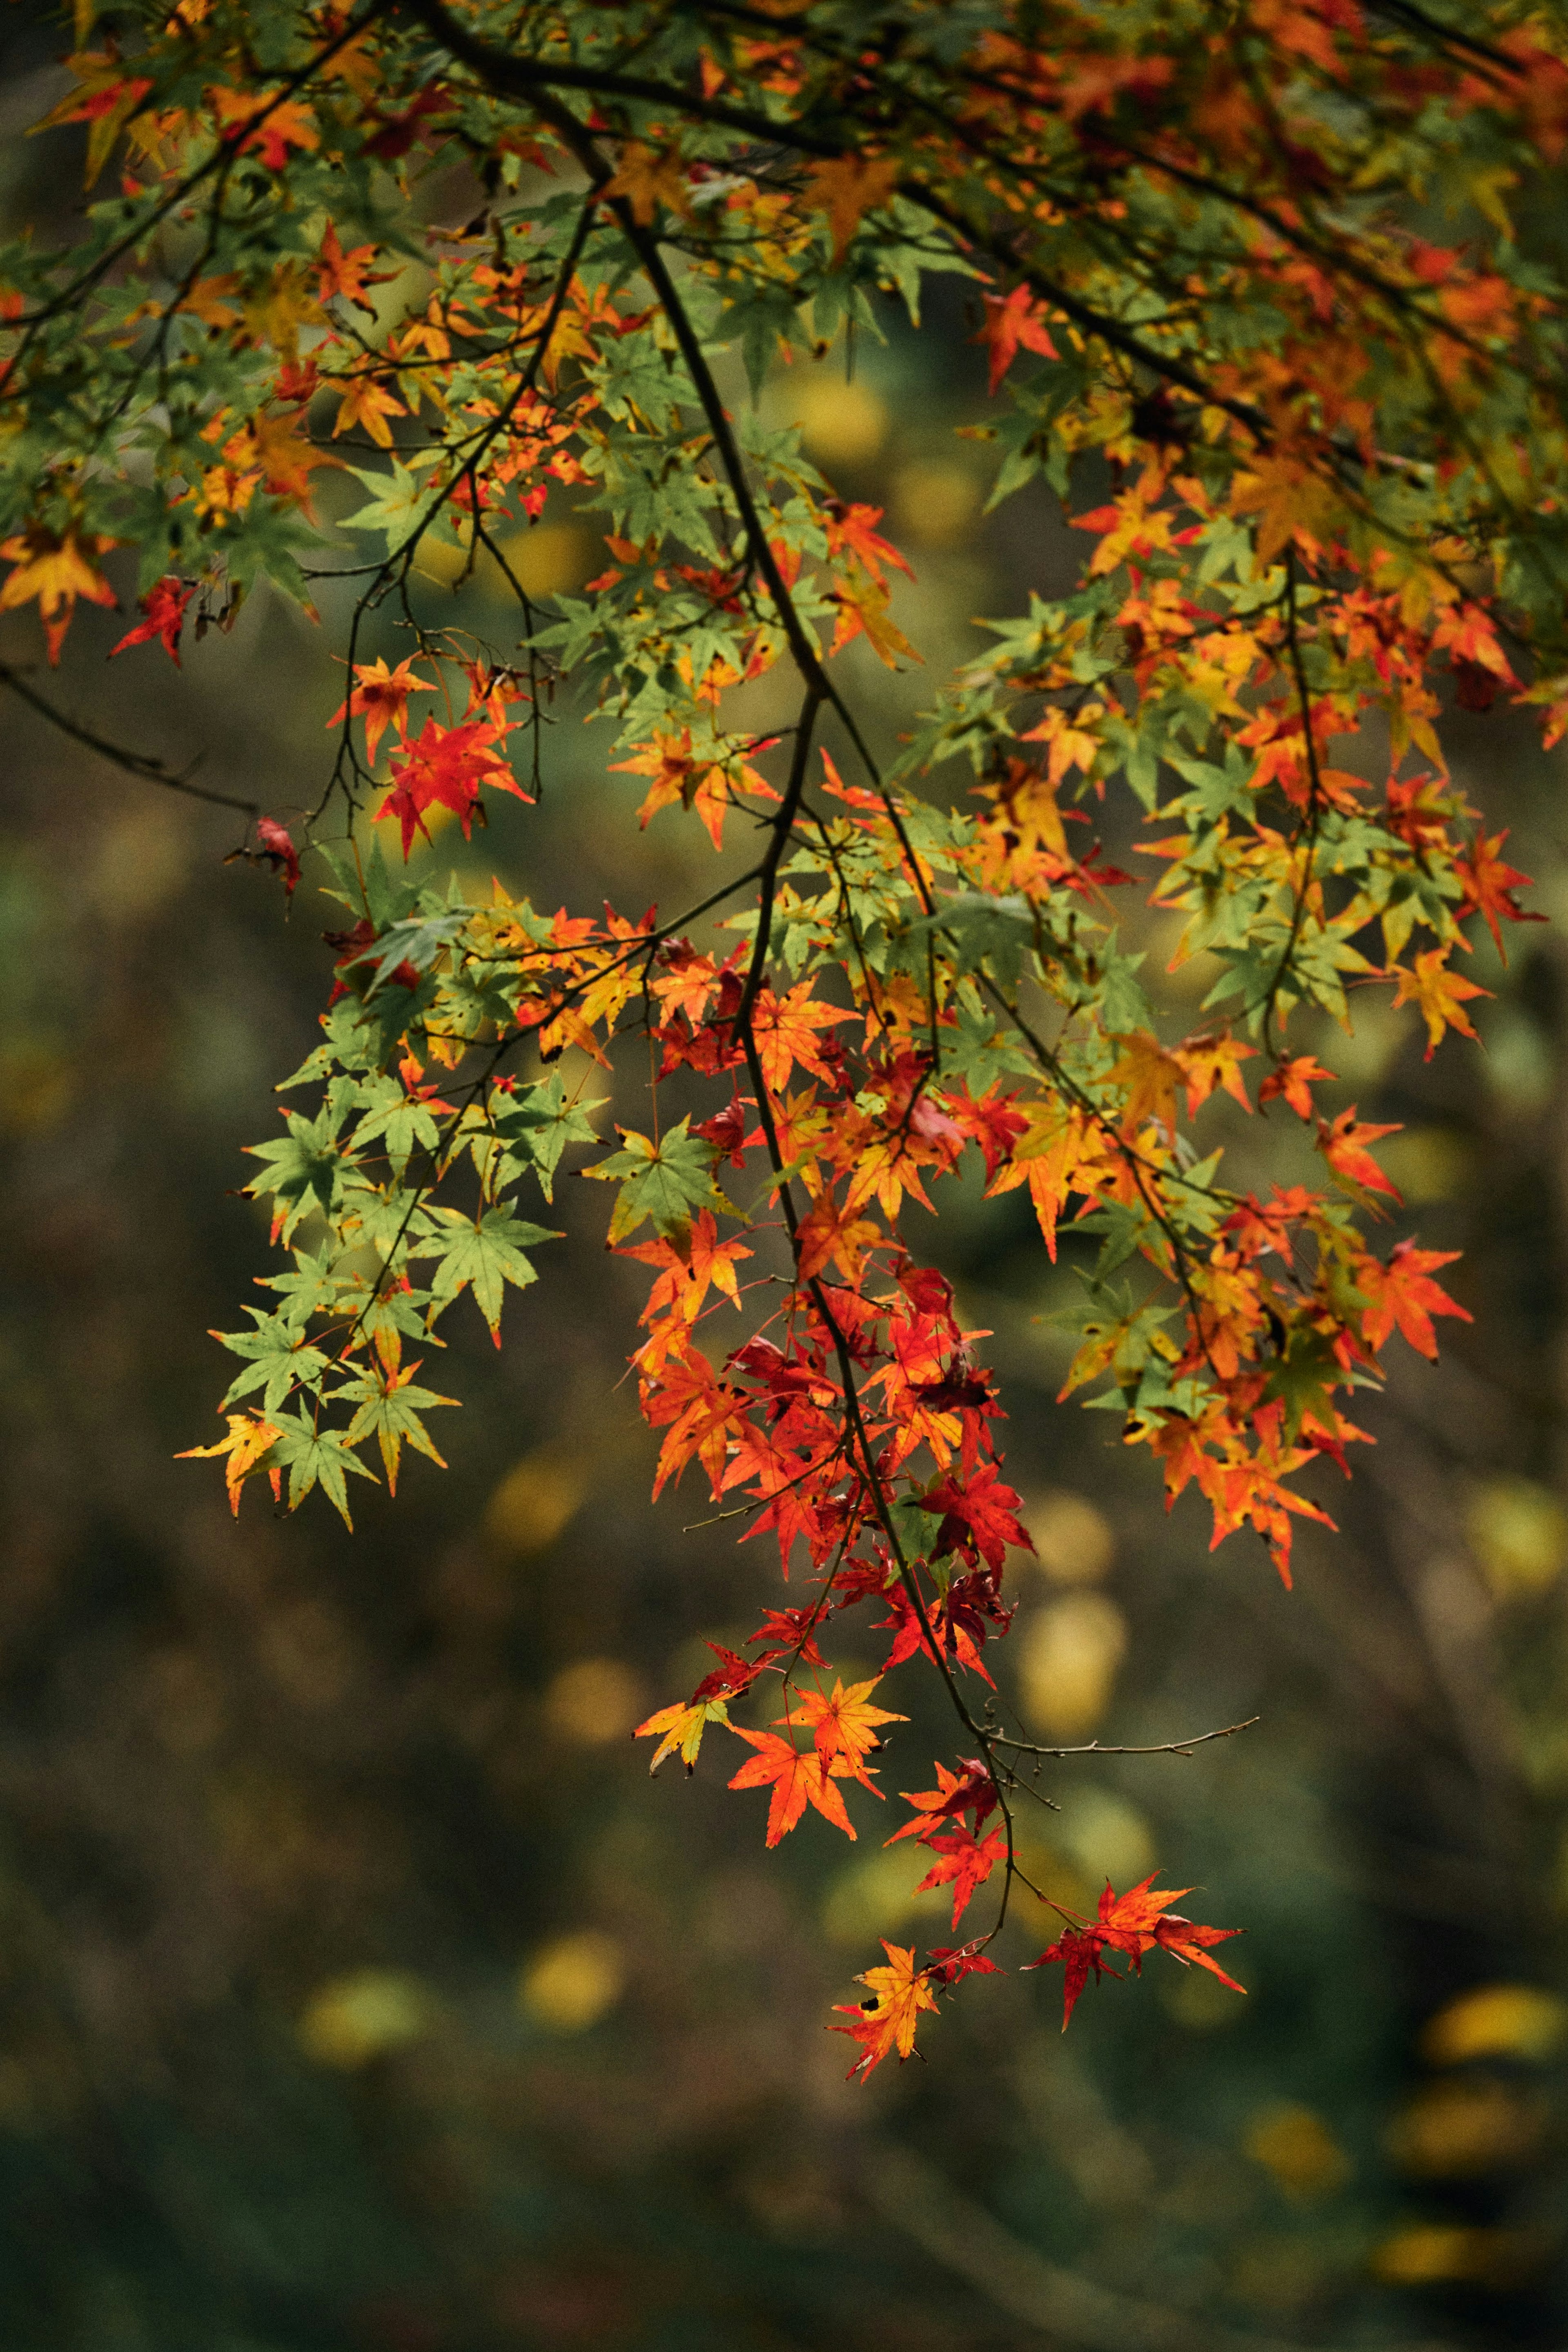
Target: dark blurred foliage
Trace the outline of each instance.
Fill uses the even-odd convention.
[[[352,1538],[321,1507],[277,1519],[253,1489],[236,1526],[211,1466],[170,1458],[209,1436],[226,1370],[207,1327],[233,1328],[267,1251],[238,1152],[270,1129],[273,1086],[308,1051],[329,974],[327,902],[232,863],[235,820],[85,755],[11,701],[0,844],[5,1521],[0,1605],[0,2298],[7,2352],[453,2352],[577,2347],[774,2352],[1281,2352],[1281,2347],[1555,2347],[1563,2344],[1563,1942],[1568,1895],[1568,959],[1560,930],[1525,929],[1484,971],[1486,1052],[1455,1042],[1427,1066],[1411,1013],[1301,1041],[1345,1073],[1332,1106],[1405,1124],[1388,1156],[1427,1245],[1464,1250],[1440,1370],[1406,1352],[1347,1487],[1322,1473],[1340,1535],[1306,1534],[1293,1595],[1239,1538],[1211,1559],[1197,1505],[1162,1516],[1153,1473],[1103,1419],[1057,1405],[1073,1273],[1047,1265],[1025,1207],[949,1191],[930,1237],[1001,1376],[1040,1564],[1019,1559],[1007,1694],[1045,1736],[1154,1742],[1261,1715],[1260,1727],[1189,1759],[1082,1759],[1053,1769],[1030,1839],[1031,1875],[1069,1905],[1159,1868],[1207,1918],[1245,1925],[1245,2001],[1158,1958],[1142,1984],[1092,1988],[1064,2041],[1052,1975],[978,1981],[924,2035],[923,2060],[852,2089],[825,2021],[884,1931],[939,1943],[946,1919],[861,1805],[855,1847],[817,1820],[766,1857],[760,1801],[725,1795],[718,1759],[652,1783],[624,1735],[776,1596],[776,1565],[683,1493],[648,1504],[653,1446],[621,1380],[643,1282],[601,1248],[602,1203],[562,1184],[557,1246],[494,1355],[474,1313],[425,1375],[465,1402],[442,1431],[450,1473],[413,1463],[397,1503],[366,1486]],[[847,494],[883,503],[922,573],[897,610],[933,669],[985,642],[969,617],[1066,583],[1073,551],[1043,499],[983,520],[985,447],[952,437],[979,389],[962,297],[946,295],[927,334],[801,366],[765,394]],[[317,797],[339,677],[328,597],[319,631],[260,601],[175,676],[151,647],[102,670],[115,617],[84,616],[59,678],[33,681],[102,731],[279,810]],[[710,855],[667,814],[641,838],[592,730],[563,702],[549,736],[545,806],[434,853],[554,904],[674,907],[711,885]],[[1563,766],[1505,712],[1455,724],[1459,768],[1552,913],[1568,915]],[[16,132],[56,95],[48,41],[13,24],[0,129]],[[527,552],[540,590],[597,569],[596,541],[562,511]],[[57,221],[73,199],[17,141],[5,151],[9,209]],[[924,1785],[941,1724],[919,1713],[882,1759],[887,1786]],[[1233,1181],[1280,1174],[1290,1137],[1234,1116]],[[855,681],[889,743],[923,688],[860,663]],[[507,614],[479,583],[455,617],[504,645]],[[1176,938],[1129,894],[1129,926],[1162,963]],[[1040,1913],[1008,1927],[1009,1969],[1051,1937]],[[0,656],[35,660],[30,622],[11,620]],[[588,1089],[634,1103],[643,1071]]]

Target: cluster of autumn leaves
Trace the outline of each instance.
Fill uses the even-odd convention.
[[[1417,107],[1437,152],[1487,121],[1553,157],[1568,128],[1568,72],[1521,34],[1500,56],[1527,76],[1368,48],[1354,0],[1278,1],[1239,31],[1181,40],[1159,11],[1062,12],[1061,40],[1022,42],[1001,2],[916,103],[837,56],[842,11],[802,5],[746,33],[706,30],[699,91],[673,83],[667,116],[615,114],[601,12],[565,9],[539,38],[584,103],[508,96],[458,44],[437,73],[395,26],[322,22],[320,61],[254,90],[201,79],[224,10],[182,8],[147,39],[184,95],[105,51],[75,60],[94,172],[129,138],[122,202],[199,205],[190,159],[313,194],[276,218],[314,218],[331,138],[393,172],[456,133],[494,164],[487,215],[428,240],[429,276],[403,303],[388,289],[408,243],[326,225],[261,275],[217,213],[203,264],[136,310],[214,373],[194,458],[158,477],[172,530],[197,553],[149,585],[118,652],[233,615],[238,556],[269,520],[313,530],[312,475],[352,457],[370,499],[343,527],[383,544],[356,614],[337,730],[339,805],[414,852],[510,794],[562,686],[585,683],[620,729],[609,772],[639,780],[639,823],[690,813],[719,852],[744,827],[758,863],[716,893],[740,943],[700,945],[695,919],[542,914],[499,885],[483,906],[389,872],[371,833],[259,818],[245,845],[296,889],[307,845],[329,851],[345,903],[323,1045],[300,1075],[323,1098],[256,1154],[293,1268],[245,1334],[221,1454],[234,1505],[252,1478],[345,1502],[374,1438],[390,1484],[434,1405],[404,1354],[465,1291],[492,1328],[548,1234],[514,1214],[517,1192],[601,1140],[560,1056],[609,1067],[617,1039],[653,1040],[651,1113],[580,1172],[613,1188],[608,1238],[652,1276],[633,1363],[664,1486],[695,1468],[805,1591],[640,1730],[691,1769],[712,1726],[749,1748],[730,1786],[768,1791],[769,1846],[813,1811],[852,1838],[850,1785],[877,1795],[882,1675],[918,1657],[941,1678],[974,1750],[915,1793],[903,1827],[955,1908],[1019,1877],[1009,1802],[1027,1746],[970,1710],[1008,1620],[1006,1555],[1029,1542],[995,1453],[1000,1402],[944,1276],[911,1255],[904,1213],[977,1160],[989,1196],[1026,1192],[1051,1258],[1068,1236],[1091,1293],[1063,1396],[1092,1387],[1224,1536],[1250,1527],[1289,1582],[1292,1520],[1326,1517],[1300,1478],[1364,1436],[1343,1408],[1396,1333],[1432,1357],[1445,1253],[1371,1246],[1363,1224],[1399,1200],[1372,1148],[1392,1129],[1319,1101],[1334,1076],[1289,1030],[1303,1009],[1348,1022],[1358,988],[1419,1008],[1428,1040],[1473,1032],[1463,957],[1525,916],[1519,875],[1447,773],[1443,704],[1544,703],[1549,742],[1568,724],[1568,690],[1549,659],[1526,678],[1508,552],[1542,482],[1490,488],[1509,351],[1533,363],[1541,314],[1511,279],[1368,208],[1364,229],[1325,229],[1291,110],[1333,96],[1314,171],[1360,185],[1359,113]],[[862,751],[848,780],[814,732],[826,709],[858,740],[838,657],[860,640],[890,667],[919,658],[892,614],[902,554],[872,505],[836,497],[787,436],[748,436],[712,371],[736,347],[755,376],[839,320],[875,324],[871,289],[917,291],[938,257],[973,275],[1005,495],[1044,474],[1086,539],[1080,586],[997,628],[998,646],[943,686],[892,780]],[[1108,786],[1143,800],[1152,902],[1186,918],[1176,963],[1208,956],[1218,976],[1199,1027],[1171,1040],[1116,932],[1113,893],[1133,882],[1092,836]],[[53,661],[77,601],[112,604],[89,469],[4,542],[0,611],[37,601]],[[1227,1931],[1193,1925],[1147,1880],[1055,1938],[1067,2006],[1117,1958],[1201,1964]],[[996,1927],[925,1958],[891,1945],[849,2027],[864,2074],[987,1956]],[[566,493],[593,503],[607,567],[539,611],[510,572],[506,541]],[[512,583],[523,637],[502,649],[430,620],[418,561],[433,545]],[[1290,1130],[1322,1177],[1231,1191],[1208,1133],[1221,1100]],[[881,107],[869,154],[789,128],[865,85]],[[772,735],[731,723],[733,690],[794,669],[800,715]],[[886,1644],[879,1675],[844,1687],[821,1645],[850,1609]],[[413,650],[362,660],[362,629],[391,599]],[[1182,259],[1192,303],[1149,305],[1154,250]],[[1075,512],[1071,464],[1089,454],[1111,494]],[[741,102],[779,129],[785,163],[759,157]],[[972,794],[915,789],[953,760],[972,764]],[[1461,156],[1491,215],[1507,178]],[[20,295],[3,309],[18,355],[33,330]],[[766,1690],[783,1701],[764,1724],[732,1717]],[[666,1082],[703,1110],[661,1114]]]

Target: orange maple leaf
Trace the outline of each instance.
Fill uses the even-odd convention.
[[[812,163],[808,173],[808,201],[813,209],[827,212],[833,240],[832,265],[839,267],[864,214],[885,205],[895,190],[900,169],[895,160],[852,154]]]
[[[382,656],[371,663],[356,665],[353,672],[355,682],[350,696],[327,723],[329,730],[338,727],[346,717],[361,717],[364,719],[366,757],[373,766],[379,743],[389,724],[394,727],[401,740],[406,740],[406,705],[411,693],[436,690],[433,684],[415,678],[413,673],[413,656],[408,656],[392,669]]]
[[[1430,1278],[1433,1269],[1455,1262],[1461,1253],[1418,1250],[1411,1240],[1396,1244],[1386,1265],[1369,1256],[1356,1260],[1354,1277],[1356,1290],[1371,1301],[1363,1319],[1363,1336],[1373,1349],[1380,1350],[1396,1326],[1411,1345],[1431,1360],[1437,1360],[1438,1350],[1431,1317],[1447,1316],[1470,1321],[1471,1316]]]
[[[1311,1087],[1314,1083],[1331,1083],[1335,1076],[1310,1055],[1286,1058],[1261,1083],[1259,1092],[1260,1104],[1282,1097],[1302,1120],[1311,1118],[1314,1113]]]
[[[1384,1137],[1400,1131],[1399,1123],[1387,1124],[1356,1123],[1354,1105],[1331,1122],[1319,1120],[1317,1142],[1332,1170],[1350,1189],[1385,1192],[1397,1202],[1403,1198],[1396,1186],[1371,1155],[1367,1146]]]
[[[370,372],[361,372],[350,377],[343,389],[332,431],[333,438],[356,426],[362,428],[379,446],[391,449],[392,438],[388,418],[407,415],[406,407]]]
[[[776,1734],[734,1727],[738,1736],[758,1750],[727,1784],[732,1790],[770,1786],[771,1793],[766,1843],[771,1849],[797,1823],[808,1802],[854,1841],[856,1834],[833,1780],[847,1776],[850,1769],[844,1759],[823,1760],[815,1748],[799,1749]]]
[[[1178,1048],[1174,1056],[1185,1073],[1186,1106],[1191,1118],[1218,1087],[1222,1088],[1249,1112],[1251,1107],[1239,1067],[1243,1059],[1253,1057],[1257,1049],[1227,1036],[1200,1040]]]
[[[863,2083],[883,2058],[895,2052],[902,2062],[912,2053],[919,2013],[936,2011],[937,2004],[926,1971],[915,1969],[914,1948],[897,1948],[883,1940],[888,1964],[862,1972],[855,1980],[866,1987],[870,1997],[856,2008],[842,2004],[835,2005],[838,2013],[855,2020],[852,2024],[829,2028],[856,2041],[862,2048],[847,2079],[860,2075]]]
[[[806,980],[779,999],[768,989],[758,990],[751,1021],[764,1077],[771,1093],[781,1093],[795,1063],[817,1076],[828,1075],[821,1052],[820,1032],[856,1017],[852,1013],[812,998],[812,982]]]
[[[960,1823],[949,1830],[923,1842],[939,1857],[914,1891],[917,1894],[951,1884],[954,1893],[952,1924],[955,1928],[975,1891],[988,1879],[997,1864],[1006,1859],[1007,1833],[1000,1828],[979,1840]]]
[[[876,1688],[879,1676],[845,1687],[838,1677],[830,1694],[813,1690],[800,1690],[788,1712],[775,1721],[811,1727],[817,1755],[825,1766],[841,1757],[846,1759],[855,1778],[865,1782],[864,1759],[881,1747],[879,1726],[909,1720],[906,1717],[869,1705],[869,1695]]]
[[[993,397],[1020,348],[1054,360],[1060,356],[1040,315],[1038,302],[1028,286],[1020,283],[1006,298],[985,296],[986,320],[980,331],[972,340],[988,347],[989,357],[989,393]]]
[[[1492,992],[1457,975],[1448,964],[1448,950],[1437,946],[1416,956],[1413,969],[1395,967],[1398,986],[1394,1009],[1413,1003],[1418,1004],[1428,1033],[1425,1060],[1430,1060],[1448,1026],[1475,1040],[1478,1034],[1462,1007],[1467,1000],[1489,997]]]

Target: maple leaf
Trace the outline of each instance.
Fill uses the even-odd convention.
[[[256,818],[255,827],[258,845],[254,856],[270,863],[276,871],[281,870],[286,879],[286,897],[291,899],[300,878],[299,855],[287,828],[273,818],[264,815]]]
[[[1356,1122],[1354,1105],[1331,1122],[1319,1119],[1317,1144],[1335,1174],[1352,1192],[1385,1192],[1397,1202],[1402,1198],[1396,1186],[1372,1157],[1367,1146],[1384,1137],[1400,1131],[1399,1123],[1378,1125]]]
[[[954,1895],[952,1924],[955,1929],[974,1892],[988,1880],[997,1864],[1006,1859],[1007,1834],[1001,1828],[978,1840],[960,1825],[950,1831],[930,1836],[923,1841],[938,1858],[915,1889],[916,1894],[951,1884]]]
[[[1064,1966],[1063,2032],[1089,1978],[1119,1973],[1107,1966],[1104,1956],[1109,1950],[1130,1958],[1134,1972],[1141,1972],[1142,1961],[1152,1949],[1164,1949],[1184,1965],[1198,1964],[1234,1991],[1246,1990],[1208,1957],[1208,1948],[1240,1932],[1198,1925],[1168,1909],[1192,1889],[1154,1890],[1152,1874],[1123,1895],[1117,1897],[1108,1881],[1100,1899],[1095,1921],[1070,1927],[1030,1968],[1058,1964]]]
[[[37,599],[50,666],[57,666],[60,650],[78,599],[113,608],[118,604],[113,590],[91,560],[118,542],[100,535],[88,543],[69,530],[59,534],[41,523],[33,523],[21,533],[0,542],[0,556],[15,565],[0,590],[0,613]]]
[[[1455,860],[1455,869],[1464,887],[1464,897],[1458,911],[1461,919],[1471,912],[1481,913],[1505,965],[1507,956],[1499,918],[1513,922],[1546,920],[1542,915],[1521,908],[1514,894],[1518,888],[1530,886],[1531,877],[1504,862],[1500,854],[1509,834],[1506,828],[1492,837],[1479,835]]]
[[[247,1412],[226,1416],[227,1436],[210,1447],[185,1449],[174,1458],[225,1458],[225,1485],[233,1513],[237,1517],[241,1490],[246,1477],[262,1465],[281,1436],[281,1430],[269,1421]],[[271,1474],[275,1496],[278,1491],[278,1475],[275,1469]]]
[[[586,1179],[622,1182],[609,1226],[610,1244],[617,1244],[650,1217],[663,1234],[684,1242],[694,1213],[705,1210],[729,1213],[729,1205],[713,1183],[714,1147],[691,1136],[687,1116],[657,1140],[631,1129],[619,1129],[623,1148],[603,1161],[580,1171]]]
[[[890,1845],[912,1835],[925,1842],[937,1822],[961,1817],[966,1811],[974,1813],[973,1828],[977,1837],[986,1820],[1000,1801],[991,1774],[980,1759],[960,1759],[960,1771],[952,1773],[938,1760],[936,1765],[938,1785],[935,1790],[920,1792],[900,1791],[905,1801],[917,1808],[915,1818],[893,1833],[884,1843]]]
[[[808,202],[813,209],[827,212],[833,242],[832,268],[839,268],[864,215],[888,204],[896,188],[900,168],[895,159],[852,154],[811,163],[807,173]]]
[[[139,600],[139,608],[145,616],[110,649],[110,658],[131,646],[158,637],[176,667],[181,667],[180,638],[184,612],[195,592],[194,583],[187,584],[171,574],[158,581],[151,591]]]
[[[843,1759],[826,1760],[813,1748],[800,1749],[776,1734],[732,1727],[738,1736],[758,1750],[727,1784],[733,1790],[768,1786],[771,1793],[766,1843],[771,1849],[798,1822],[808,1802],[852,1840],[857,1836],[834,1782],[849,1771]]]
[[[244,152],[257,153],[267,170],[280,173],[287,164],[290,148],[310,152],[319,146],[320,133],[311,110],[297,100],[280,100],[267,92],[246,92],[218,85],[206,93],[216,121],[223,128],[225,138]],[[246,133],[245,126],[252,123],[256,126]]]
[[[1260,1104],[1281,1097],[1302,1120],[1311,1119],[1314,1110],[1311,1088],[1313,1084],[1333,1082],[1334,1076],[1311,1055],[1285,1058],[1261,1083],[1259,1092]]]
[[[873,526],[883,519],[883,509],[866,504],[829,501],[826,512],[826,529],[830,561],[848,551],[880,585],[883,579],[883,564],[892,564],[912,579],[915,576],[906,558],[890,542],[876,532]]]
[[[625,199],[639,226],[649,226],[662,203],[686,220],[692,217],[691,191],[679,149],[653,150],[638,140],[629,140],[622,149],[618,171],[600,190],[601,200]]]
[[[389,418],[407,415],[407,410],[372,370],[361,370],[346,380],[332,429],[334,438],[358,426],[381,446],[390,449],[393,442]]]
[[[994,1570],[1002,1568],[1008,1547],[1032,1551],[1035,1547],[1016,1516],[1020,1506],[1019,1496],[1003,1482],[995,1463],[980,1464],[967,1483],[946,1476],[928,1492],[923,1507],[943,1515],[933,1556],[937,1557],[957,1547],[981,1555]]]
[[[1491,996],[1491,992],[1461,978],[1448,967],[1446,949],[1438,946],[1416,956],[1414,968],[1395,967],[1398,988],[1395,1000],[1395,1010],[1411,1002],[1418,1004],[1428,1033],[1425,1059],[1428,1061],[1448,1026],[1475,1040],[1478,1034],[1463,1008],[1465,1001]]]
[[[527,799],[498,747],[509,728],[492,719],[473,720],[447,729],[431,717],[400,761],[394,756],[392,774],[393,788],[374,814],[378,821],[395,815],[400,824],[402,855],[407,860],[416,830],[430,838],[423,818],[432,807],[442,806],[459,817],[464,837],[467,838],[481,791],[490,787]]]
[[[1239,1070],[1240,1062],[1254,1055],[1255,1049],[1228,1036],[1200,1040],[1179,1047],[1174,1056],[1185,1074],[1186,1107],[1191,1118],[1218,1087],[1223,1088],[1249,1112],[1251,1108]]]
[[[821,1056],[820,1033],[854,1018],[853,1013],[831,1006],[813,997],[813,982],[807,980],[789,991],[781,1000],[766,988],[758,990],[752,1012],[752,1026],[765,1081],[771,1092],[781,1095],[795,1063],[821,1076],[829,1074]]]
[[[1123,1049],[1109,1075],[1109,1083],[1124,1088],[1126,1099],[1121,1115],[1124,1127],[1132,1131],[1151,1120],[1158,1120],[1171,1134],[1175,1132],[1176,1092],[1187,1078],[1181,1061],[1166,1051],[1148,1034],[1138,1030],[1116,1040]]]
[[[835,654],[863,632],[884,666],[894,669],[900,656],[919,663],[923,658],[893,621],[889,614],[890,593],[888,584],[854,566],[841,577],[831,593],[839,611],[831,653]]]
[[[319,299],[324,301],[340,296],[373,318],[376,306],[367,299],[370,287],[391,282],[392,273],[370,268],[381,250],[375,244],[365,244],[344,253],[336,225],[329,220],[320,243],[314,269]]]
[[[1037,299],[1027,284],[1019,284],[1005,298],[985,296],[986,317],[983,326],[973,340],[988,347],[989,361],[988,393],[993,398],[1020,348],[1053,360],[1060,356],[1040,315]]]
[[[896,2052],[902,2063],[913,2053],[919,2013],[936,2011],[937,2003],[925,1970],[915,1969],[914,1949],[895,1947],[883,1939],[888,1964],[862,1972],[855,1980],[868,1988],[868,1998],[856,2008],[842,2004],[835,2005],[837,2013],[850,2017],[854,2022],[829,2030],[847,2035],[860,2044],[860,2053],[846,2079],[860,2075],[863,2083],[884,2058]]]
[[[1430,1360],[1437,1361],[1438,1348],[1431,1319],[1433,1316],[1448,1316],[1469,1321],[1474,1318],[1429,1277],[1435,1268],[1456,1262],[1461,1253],[1420,1250],[1409,1239],[1396,1245],[1385,1266],[1370,1256],[1356,1259],[1354,1276],[1355,1288],[1371,1301],[1363,1321],[1363,1335],[1373,1350],[1381,1350],[1396,1326],[1411,1345]]]
[[[724,1698],[712,1697],[675,1703],[662,1709],[635,1727],[633,1738],[659,1737],[661,1742],[649,1766],[650,1776],[669,1755],[678,1750],[688,1775],[695,1769],[704,1733],[709,1723],[718,1723],[732,1728]]]
[[[831,1694],[809,1690],[799,1691],[787,1714],[774,1720],[794,1727],[800,1725],[811,1728],[817,1755],[825,1765],[841,1757],[848,1760],[855,1778],[864,1780],[864,1759],[881,1747],[879,1726],[908,1720],[906,1717],[871,1706],[868,1699],[881,1677],[873,1677],[846,1688],[837,1677]]]
[[[402,1446],[406,1443],[444,1469],[446,1465],[424,1428],[420,1415],[435,1407],[455,1405],[457,1402],[413,1384],[413,1376],[419,1368],[417,1361],[402,1370],[388,1366],[366,1373],[340,1387],[335,1396],[356,1404],[356,1411],[343,1440],[350,1447],[374,1433],[386,1471],[389,1492],[395,1495]]]
[[[395,727],[400,740],[406,740],[407,702],[413,693],[436,691],[434,685],[413,676],[413,656],[408,656],[392,669],[382,656],[369,664],[355,665],[352,691],[327,722],[329,731],[341,725],[346,718],[361,717],[364,720],[366,758],[373,767],[380,740],[389,725]]]

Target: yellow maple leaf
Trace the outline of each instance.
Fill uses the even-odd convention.
[[[863,1971],[855,1980],[867,1988],[869,1997],[856,2009],[838,2004],[839,2013],[856,2020],[852,2024],[831,2029],[847,2034],[861,2045],[861,2053],[849,2073],[864,2080],[883,2059],[895,2051],[901,2061],[912,2054],[919,2013],[936,2011],[937,2004],[925,1972],[915,1969],[914,1948],[897,1948],[883,1940],[888,1964]]]
[[[834,637],[831,650],[834,655],[862,631],[884,665],[893,669],[900,655],[919,664],[923,658],[889,617],[890,589],[856,567],[852,569],[834,592],[839,610]]]
[[[691,197],[679,149],[654,150],[633,139],[622,149],[619,169],[600,193],[606,199],[623,197],[629,204],[638,226],[649,226],[661,202],[683,217],[691,218]]]
[[[362,428],[381,447],[392,447],[392,434],[388,418],[407,414],[402,403],[385,387],[366,373],[350,377],[342,394],[332,429],[333,438],[356,426]]]
[[[245,1412],[226,1416],[227,1433],[225,1439],[209,1447],[186,1448],[174,1458],[202,1458],[225,1457],[225,1486],[234,1514],[237,1517],[241,1489],[246,1479],[281,1436],[280,1430],[263,1418]],[[279,1487],[279,1472],[269,1473],[276,1497]]]
[[[113,609],[118,602],[112,589],[91,559],[118,543],[112,538],[99,536],[89,544],[68,530],[60,535],[40,523],[32,523],[23,532],[0,543],[0,555],[15,565],[0,591],[0,613],[37,599],[51,666],[55,666],[77,601],[82,599]]]
[[[1427,1030],[1428,1042],[1425,1057],[1427,1061],[1448,1026],[1474,1039],[1478,1034],[1463,1008],[1464,1001],[1489,996],[1491,992],[1460,977],[1447,966],[1447,950],[1439,946],[1416,956],[1413,969],[1396,968],[1398,989],[1395,1001],[1395,1009],[1412,1003],[1418,1004]]]
[[[1158,1120],[1170,1132],[1175,1132],[1176,1093],[1187,1078],[1181,1064],[1146,1033],[1138,1030],[1116,1040],[1123,1049],[1110,1074],[1111,1082],[1125,1090],[1123,1121],[1127,1129],[1134,1129],[1150,1120]]]

